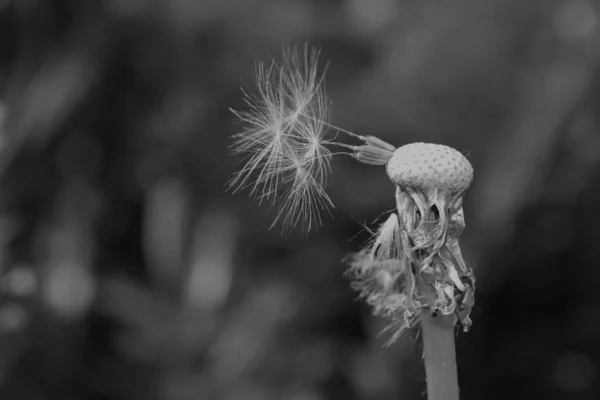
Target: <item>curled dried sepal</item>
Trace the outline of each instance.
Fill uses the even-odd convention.
[[[419,324],[421,312],[425,310],[432,314],[455,315],[467,331],[471,324],[469,316],[473,304],[474,284],[473,274],[466,266],[461,254],[458,239],[464,227],[464,220],[460,197],[448,196],[448,192],[431,190],[427,194],[411,189],[403,189],[398,186],[396,195],[398,214],[393,214],[381,226],[364,248],[345,259],[349,266],[347,274],[353,281],[351,287],[360,292],[360,297],[373,307],[373,314],[389,318],[390,323],[384,331],[393,332],[386,346],[397,340],[405,330]]]
[[[325,146],[330,140],[325,139],[328,116],[328,107],[322,83],[322,78],[317,72],[318,51],[305,46],[301,48],[288,48],[284,53],[283,66],[273,63],[269,68],[259,63],[256,76],[257,88],[256,93],[243,92],[248,111],[231,110],[245,125],[244,129],[234,136],[233,151],[247,154],[243,166],[228,185],[233,192],[246,187],[260,201],[267,200],[280,205],[274,224],[282,220],[284,229],[294,226],[300,222],[306,223],[305,230],[310,230],[314,223],[320,223],[320,211],[326,211],[333,206],[324,188],[326,176],[330,168],[331,151]]]
[[[427,294],[421,293],[423,304],[432,314],[456,315],[465,330],[469,329],[471,322],[469,315],[473,304],[472,300],[475,288],[475,281],[472,271],[466,267],[459,245],[459,238],[465,226],[461,194],[444,191],[430,190],[426,193],[407,188],[402,188],[398,186],[396,192],[397,207],[401,218],[401,225],[406,234],[410,251],[406,252],[411,264],[415,268],[419,280],[430,287]]]

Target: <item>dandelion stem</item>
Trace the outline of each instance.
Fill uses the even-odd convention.
[[[459,400],[459,392],[454,339],[455,335],[454,331],[455,319],[455,315],[443,315],[431,316],[429,310],[423,310],[421,313],[421,327],[423,338],[423,355],[426,373],[428,400]],[[430,286],[420,278],[419,288],[422,294],[426,296],[434,294]]]

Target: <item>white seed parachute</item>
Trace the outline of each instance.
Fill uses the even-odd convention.
[[[266,200],[278,205],[278,211],[272,226],[282,221],[284,231],[302,222],[307,231],[321,222],[321,212],[328,212],[334,205],[324,189],[332,155],[331,145],[343,150],[334,154],[346,154],[365,164],[376,165],[385,165],[392,155],[395,147],[376,137],[358,135],[329,124],[329,105],[325,95],[324,75],[318,73],[319,51],[305,46],[284,49],[283,62],[280,66],[273,62],[267,67],[259,62],[256,73],[257,92],[244,91],[244,99],[248,109],[243,111],[231,110],[244,125],[243,129],[233,136],[234,141],[231,147],[234,152],[245,154],[243,165],[230,182],[228,188],[234,192],[246,188],[261,202]],[[361,141],[362,145],[352,145],[335,141],[335,137],[328,136],[330,128]]]
[[[228,186],[234,191],[244,188],[250,188],[250,193],[260,201],[268,200],[279,205],[274,224],[281,220],[284,229],[295,226],[301,221],[306,223],[306,229],[310,230],[315,222],[320,223],[320,212],[329,210],[333,205],[324,188],[326,177],[330,169],[331,152],[325,145],[331,141],[326,138],[328,122],[328,107],[323,86],[323,78],[317,74],[318,50],[298,47],[285,50],[283,65],[279,66],[273,63],[268,67],[259,62],[256,75],[257,91],[254,95],[244,90],[244,98],[249,110],[243,111],[231,110],[245,125],[244,129],[234,136],[233,151],[247,154],[243,166],[236,174]]]

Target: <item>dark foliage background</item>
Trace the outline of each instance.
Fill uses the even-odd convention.
[[[417,399],[425,389],[417,335],[408,335],[391,348],[383,350],[382,321],[374,319],[349,289],[340,259],[367,239],[359,221],[371,221],[394,206],[393,188],[382,171],[342,159],[335,160],[328,188],[337,209],[318,232],[282,238],[277,230],[267,230],[274,212],[240,195],[223,192],[237,160],[228,154],[229,136],[238,129],[228,108],[243,106],[239,86],[251,84],[255,62],[278,57],[284,44],[307,42],[322,49],[322,61],[330,61],[326,86],[332,102],[332,122],[349,130],[376,135],[398,146],[413,141],[442,142],[468,154],[477,176],[465,200],[467,224],[462,246],[479,279],[473,331],[458,335],[459,376],[463,399],[600,399],[600,299],[600,215],[600,135],[600,5],[594,0],[320,0],[0,0],[0,398],[7,400],[68,399],[221,399],[234,400]]]

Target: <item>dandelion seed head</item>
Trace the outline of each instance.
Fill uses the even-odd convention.
[[[324,188],[330,167],[331,152],[326,146],[331,140],[326,138],[328,123],[328,108],[322,78],[317,71],[319,51],[305,47],[286,47],[282,66],[272,62],[268,68],[260,62],[257,67],[256,78],[257,90],[253,93],[244,90],[244,97],[248,110],[244,111],[231,110],[244,125],[242,131],[234,135],[233,151],[244,154],[243,165],[230,182],[229,187],[234,192],[245,188],[261,202],[267,200],[274,204],[280,204],[273,226],[281,221],[284,231],[302,222],[307,231],[321,222],[321,212],[329,210],[333,205]]]

